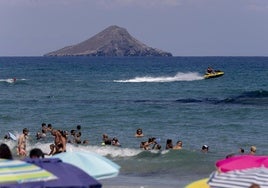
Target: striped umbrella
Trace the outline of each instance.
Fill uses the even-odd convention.
[[[51,173],[33,164],[18,160],[14,160],[0,159],[0,185],[11,183],[16,183],[21,184],[29,182],[36,182],[47,181],[56,179],[58,178]]]
[[[251,186],[253,184],[257,184],[262,188],[268,188],[268,169],[264,167],[260,167],[256,168],[251,168],[240,170],[236,170],[230,171],[225,173],[216,171],[212,173],[209,179],[208,184],[209,184],[211,188],[247,188]]]

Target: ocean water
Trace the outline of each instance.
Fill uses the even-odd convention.
[[[103,187],[135,187],[139,188],[164,187],[183,187],[193,181],[209,176],[214,169],[215,161],[222,158],[231,153],[237,153],[240,147],[244,148],[247,154],[251,145],[256,145],[258,155],[268,155],[267,133],[268,125],[268,57],[187,57],[143,58],[71,57],[0,57],[0,110],[1,142],[7,142],[16,157],[16,142],[3,140],[8,131],[18,136],[26,126],[30,131],[27,150],[38,147],[45,152],[49,152],[49,144],[53,142],[51,135],[41,140],[36,140],[35,135],[41,128],[41,123],[51,123],[55,128],[69,131],[76,128],[78,124],[82,126],[82,140],[89,140],[90,145],[67,145],[67,150],[87,150],[95,152],[107,157],[121,166],[119,177],[101,180]],[[150,137],[156,137],[163,148],[159,151],[144,151],[139,148],[141,141],[145,141]],[[117,137],[123,147],[101,146],[103,133],[107,133],[111,137]],[[226,75],[213,79],[203,79],[204,72],[208,66],[224,71]],[[179,140],[183,140],[183,149],[178,151],[165,150],[165,143],[167,139],[172,139],[174,144]],[[137,128],[142,128],[145,136],[141,138],[134,137]],[[205,144],[209,145],[209,153],[201,153],[201,147]]]

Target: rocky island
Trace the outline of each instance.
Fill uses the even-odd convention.
[[[130,35],[126,29],[119,27],[114,25],[107,28],[102,31],[94,36],[78,44],[70,46],[65,47],[61,49],[46,54],[43,56],[172,56],[172,54],[168,52],[164,52],[164,51],[147,46]]]

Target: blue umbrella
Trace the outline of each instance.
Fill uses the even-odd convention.
[[[71,164],[78,167],[90,175],[98,180],[108,178],[116,177],[119,173],[120,166],[115,163],[107,158],[95,153],[86,151],[67,151],[69,152],[65,152],[58,154],[57,154],[52,157],[59,158],[63,161],[63,162]]]
[[[54,187],[61,188],[101,188],[102,186],[99,182],[79,168],[67,163],[62,162],[60,159],[54,158],[45,158],[43,159],[26,159],[25,161],[28,163],[34,164],[54,174],[54,175],[58,177],[58,179],[45,182],[38,182],[26,183],[19,187],[24,188],[56,188]],[[8,188],[13,188],[18,187],[16,184],[10,184],[6,186],[3,187]],[[2,186],[1,184],[0,187]]]

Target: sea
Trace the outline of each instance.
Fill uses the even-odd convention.
[[[49,152],[49,144],[53,143],[53,137],[49,134],[40,140],[36,140],[36,133],[41,130],[41,123],[52,124],[53,128],[70,131],[81,124],[82,140],[88,140],[90,144],[82,145],[67,144],[67,150],[85,150],[97,153],[106,157],[121,166],[119,176],[112,178],[100,180],[104,188],[182,188],[194,181],[208,177],[215,169],[215,161],[225,158],[229,154],[238,154],[239,148],[244,148],[246,154],[252,145],[257,146],[257,155],[268,155],[268,57],[218,57],[213,57],[0,57],[0,141],[9,145],[16,159],[16,141],[3,139],[10,132],[17,136],[21,134],[23,128],[28,128],[30,132],[27,142],[27,151],[33,148],[40,148],[45,152]],[[154,136],[162,149],[146,151],[140,148],[140,143],[147,140]],[[102,146],[102,136],[105,132],[110,138],[117,137],[122,147]],[[222,70],[225,74],[221,77],[210,79],[204,79],[203,75],[209,66],[217,70]],[[183,143],[183,148],[179,150],[165,150],[166,139],[172,139],[174,145],[180,139]],[[138,139],[134,136],[138,128],[143,129],[144,137]],[[206,154],[200,150],[204,144],[209,145],[209,150]]]

